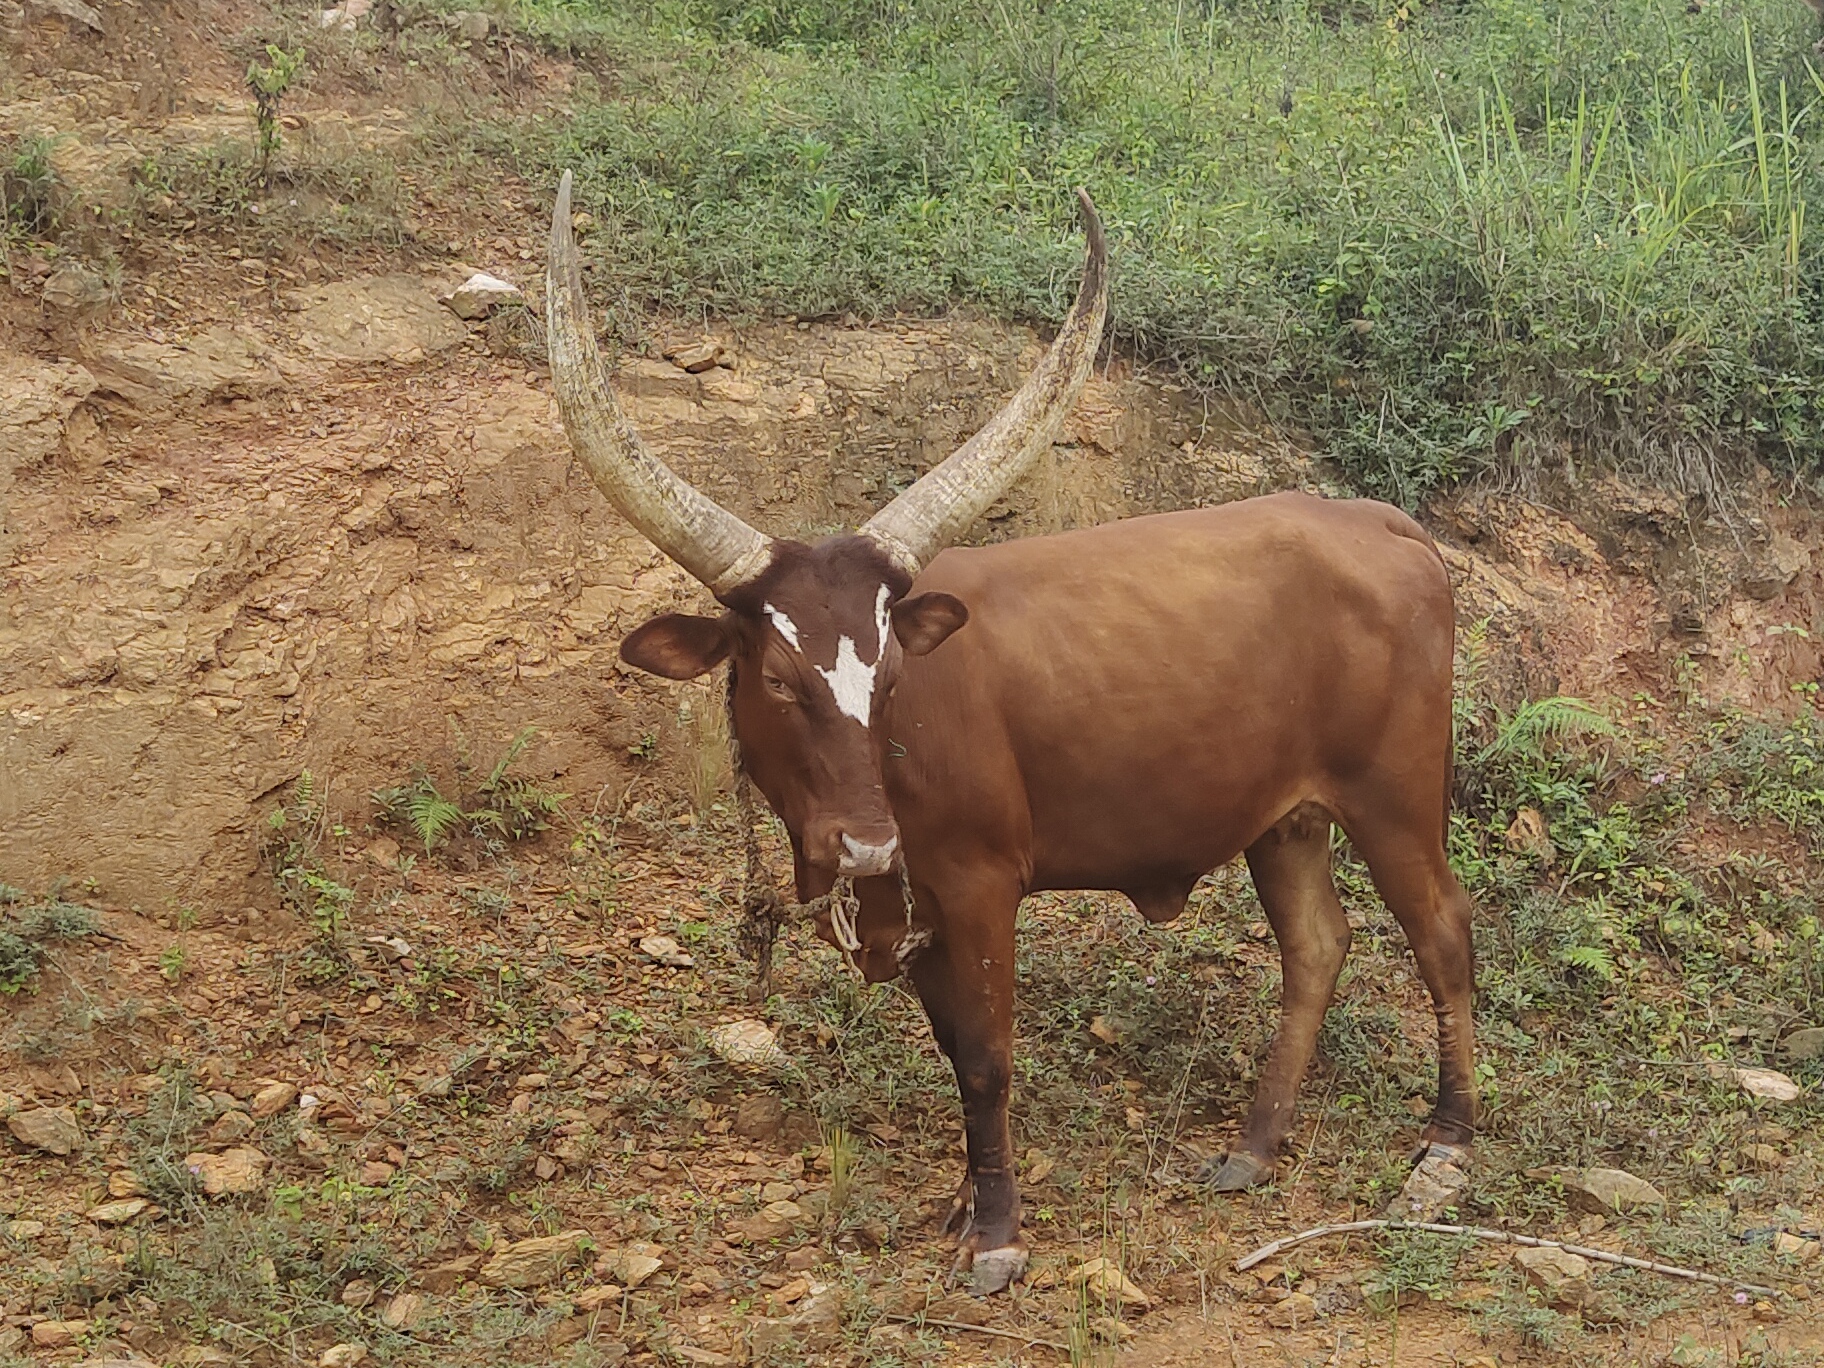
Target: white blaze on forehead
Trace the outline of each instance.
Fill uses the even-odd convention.
[[[794,650],[801,650],[798,630],[792,619],[769,602],[765,602],[762,607],[778,633]]]
[[[890,616],[888,610],[888,602],[890,591],[887,585],[883,584],[877,590],[875,613],[878,640],[876,663],[883,657],[889,628]]]
[[[890,621],[887,607],[890,591],[884,583],[877,591],[875,610],[877,637],[875,660],[871,663],[861,662],[854,639],[845,635],[839,639],[836,661],[833,668],[813,667],[829,686],[839,711],[857,721],[865,728],[870,725],[872,700],[878,667],[883,658]]]

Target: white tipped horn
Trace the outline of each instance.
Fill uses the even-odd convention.
[[[1052,345],[1018,392],[974,437],[880,511],[860,530],[914,575],[940,551],[958,539],[1027,468],[1035,457],[1050,445],[1074,405],[1097,355],[1108,308],[1106,245],[1101,221],[1087,192],[1079,188],[1078,196],[1087,242],[1086,262],[1076,301]]]
[[[553,381],[562,417],[576,456],[608,501],[660,550],[721,597],[757,576],[771,560],[771,540],[696,490],[651,454],[619,407],[594,339],[571,222],[571,172],[561,178],[551,227],[547,279],[547,343]]]

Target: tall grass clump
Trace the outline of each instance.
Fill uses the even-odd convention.
[[[1038,321],[1061,317],[1075,276],[1072,186],[1091,189],[1115,235],[1115,329],[1123,342],[1311,430],[1364,488],[1406,503],[1488,467],[1558,471],[1611,463],[1702,491],[1746,456],[1811,470],[1824,430],[1824,327],[1816,214],[1824,84],[1811,58],[1816,19],[1805,5],[1767,0],[1689,10],[1673,0],[1489,0],[1427,7],[1165,0],[672,0],[644,8],[596,0],[517,0],[518,24],[612,77],[582,91],[573,119],[496,129],[492,135],[546,170],[576,166],[591,210],[599,280],[636,304],[804,314],[940,309],[959,301]]]

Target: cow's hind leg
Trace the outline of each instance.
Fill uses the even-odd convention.
[[[1466,1167],[1477,1118],[1474,1067],[1473,989],[1474,975],[1470,901],[1449,866],[1444,852],[1441,812],[1424,803],[1411,810],[1396,800],[1365,805],[1363,814],[1345,823],[1351,838],[1367,863],[1376,888],[1406,934],[1422,978],[1433,1001],[1438,1031],[1438,1096],[1418,1149],[1419,1164],[1396,1210],[1409,1218],[1429,1219],[1467,1185]]]
[[[908,969],[932,1026],[935,1039],[952,1064],[962,1097],[969,1168],[959,1205],[967,1200],[967,1219],[961,1222],[957,1270],[971,1270],[971,1289],[980,1296],[1002,1291],[1025,1269],[1028,1249],[1020,1233],[1021,1211],[1008,1118],[1012,1063],[1012,1004],[1014,984],[1014,926],[1020,894],[1017,886],[988,882],[969,893],[952,892],[938,899],[935,940],[912,959]],[[922,905],[933,896],[920,887],[917,898]]]
[[[1295,1101],[1350,943],[1350,928],[1332,882],[1329,850],[1330,814],[1314,805],[1302,805],[1257,840],[1246,852],[1255,887],[1277,940],[1282,963],[1282,1013],[1237,1149],[1228,1155],[1210,1182],[1217,1191],[1237,1191],[1269,1180],[1293,1119]]]

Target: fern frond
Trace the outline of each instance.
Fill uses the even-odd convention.
[[[1484,617],[1466,628],[1458,644],[1452,700],[1453,732],[1460,744],[1468,737],[1479,735],[1486,725],[1490,708],[1484,693],[1487,656],[1487,632],[1488,618]]]
[[[1458,649],[1457,679],[1459,691],[1467,697],[1474,698],[1480,695],[1487,658],[1487,631],[1489,618],[1485,616],[1470,625],[1465,631]]]
[[[479,788],[482,793],[487,794],[501,785],[509,768],[524,752],[538,734],[537,725],[526,725],[510,742],[492,768],[487,779]]]
[[[442,838],[465,817],[458,805],[445,798],[426,780],[421,780],[408,797],[405,806],[406,819],[414,832],[422,841],[428,854]]]
[[[1614,962],[1608,951],[1601,946],[1587,945],[1574,945],[1561,950],[1560,957],[1565,964],[1586,971],[1607,982],[1613,982],[1616,975]]]
[[[1544,748],[1548,743],[1560,743],[1573,737],[1614,734],[1613,723],[1589,704],[1576,698],[1558,696],[1527,702],[1500,721],[1495,737],[1482,751],[1478,759],[1481,763],[1518,756],[1545,759]]]

